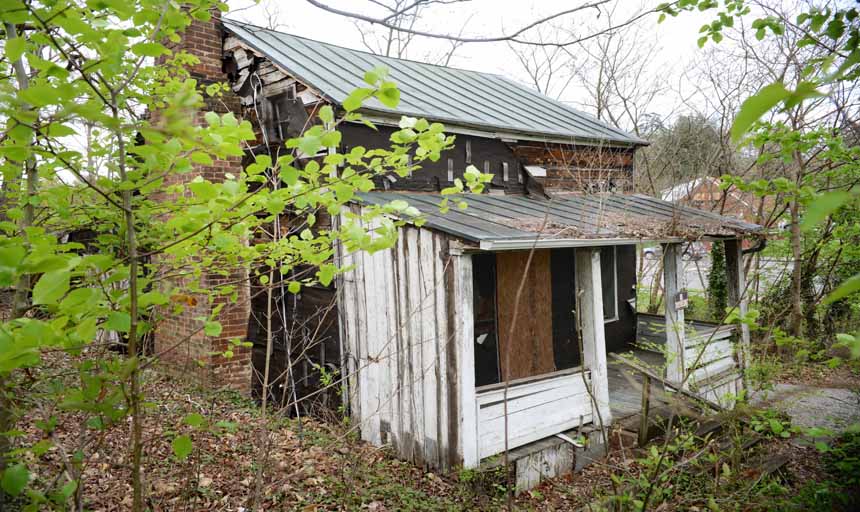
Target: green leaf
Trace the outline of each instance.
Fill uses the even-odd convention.
[[[364,100],[374,93],[372,89],[363,88],[359,88],[352,91],[342,103],[343,108],[348,112],[352,112],[360,108]]]
[[[400,97],[400,92],[396,85],[392,82],[384,82],[381,86],[377,94],[377,97],[382,104],[390,108],[396,108],[399,103]]]
[[[201,414],[197,413],[191,413],[184,418],[183,422],[187,425],[197,428],[201,427],[205,422],[205,418]]]
[[[77,488],[77,481],[71,480],[62,486],[61,491],[62,496],[66,499],[69,499],[74,493]]]
[[[298,294],[301,288],[301,284],[299,282],[295,281],[291,281],[288,285],[288,291],[293,294]]]
[[[842,283],[840,286],[826,297],[823,302],[826,305],[837,301],[860,291],[860,274],[856,274]]]
[[[47,305],[56,303],[70,288],[71,271],[67,270],[56,270],[44,273],[33,289],[33,303]]]
[[[851,193],[844,191],[832,191],[821,195],[817,197],[810,203],[802,220],[801,226],[804,231],[808,231],[819,224],[851,198]]]
[[[334,119],[334,115],[332,107],[329,105],[324,105],[320,110],[318,115],[320,119],[325,123],[331,123]]]
[[[758,121],[763,115],[774,107],[779,103],[789,97],[790,93],[781,82],[776,82],[762,88],[759,92],[748,98],[743,102],[731,128],[731,135],[733,142],[738,142],[754,123]]]
[[[131,325],[131,318],[129,313],[120,311],[112,311],[108,316],[105,325],[106,329],[119,332],[129,332]]]
[[[190,436],[186,435],[181,435],[174,439],[171,444],[173,453],[178,459],[183,460],[187,458],[192,453],[193,445]]]
[[[155,42],[143,42],[132,45],[131,49],[134,54],[143,57],[158,57],[163,54],[169,53],[169,50],[159,43]]]
[[[4,49],[7,59],[11,62],[13,62],[20,58],[23,54],[26,48],[26,39],[19,37],[6,40]]]
[[[17,464],[9,467],[4,471],[2,481],[0,481],[0,485],[5,492],[14,497],[22,493],[29,481],[30,474],[27,468],[24,464]]]
[[[204,333],[208,336],[216,337],[220,335],[222,331],[222,326],[220,322],[214,321],[207,321],[204,326]]]

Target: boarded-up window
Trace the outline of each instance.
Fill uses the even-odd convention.
[[[535,250],[528,272],[524,275],[530,251],[515,251],[473,255],[473,273],[475,352],[475,379],[477,387],[510,380],[536,376],[576,367],[580,364],[580,354],[575,330],[574,249]],[[514,312],[517,292],[522,282],[523,286],[515,319]]]
[[[549,373],[556,370],[553,353],[552,332],[552,283],[550,267],[550,251],[537,249],[528,265],[529,251],[512,251],[497,253],[497,299],[500,364],[502,379],[509,380]],[[516,296],[524,278],[525,280],[518,304]]]
[[[603,315],[605,321],[613,321],[618,319],[617,302],[617,286],[616,251],[615,246],[610,246],[600,248],[601,270],[602,293],[603,299]]]
[[[447,180],[450,181],[454,181],[454,161],[451,157],[447,161],[448,166],[447,175]]]

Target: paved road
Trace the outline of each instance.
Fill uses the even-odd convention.
[[[786,413],[790,418],[793,425],[809,428],[816,427],[824,428],[837,433],[856,423],[860,423],[860,394],[856,390],[837,388],[822,388],[804,385],[784,384],[777,384],[773,390],[767,393],[760,393],[755,402],[773,407]]]

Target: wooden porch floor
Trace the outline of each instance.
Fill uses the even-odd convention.
[[[640,412],[641,406],[641,395],[642,375],[629,367],[619,362],[610,360],[608,364],[608,375],[610,406],[613,421],[617,421]],[[662,354],[640,349],[635,349],[624,354],[632,353],[639,361],[659,374],[663,373],[664,358]],[[662,384],[651,382],[651,408],[660,405],[657,401],[662,392]]]

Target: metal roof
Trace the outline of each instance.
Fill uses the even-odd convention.
[[[383,114],[417,116],[454,125],[490,131],[495,135],[506,136],[521,134],[556,142],[577,142],[640,145],[647,142],[502,76],[382,56],[312,40],[231,20],[223,19],[225,28],[300,81],[317,90],[333,102],[340,103],[356,88],[368,86],[363,80],[364,72],[379,66],[388,67],[390,79],[396,83],[401,93],[400,103],[396,109],[387,108],[375,99],[366,102],[364,110]]]
[[[449,196],[450,208],[447,213],[440,213],[439,204],[443,197],[439,194],[383,192],[359,193],[359,200],[367,204],[384,204],[396,199],[404,200],[422,213],[426,227],[436,229],[477,244],[484,250],[518,249],[532,247],[569,247],[589,245],[605,245],[646,241],[670,241],[708,237],[738,237],[761,232],[763,227],[733,218],[672,204],[649,196],[639,195],[573,195],[544,200],[515,195],[472,194]],[[465,201],[469,206],[462,211],[455,205],[458,200]]]

